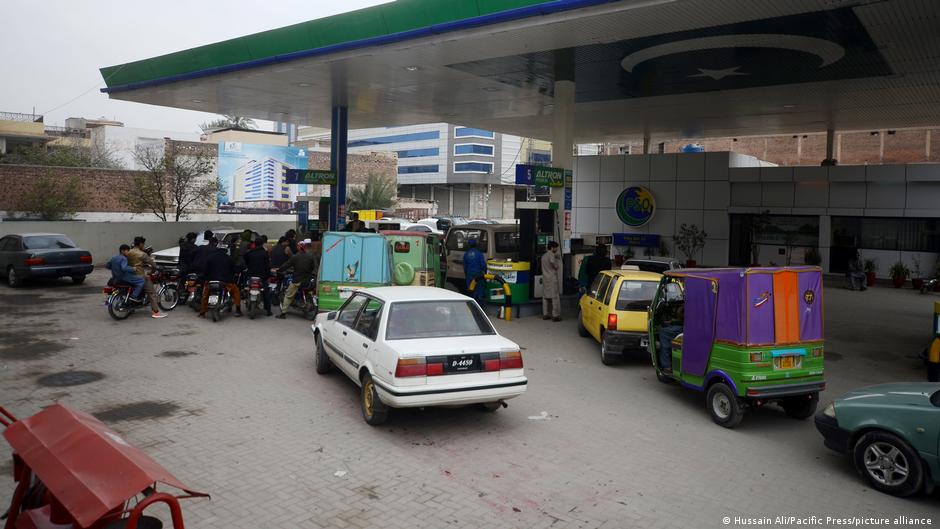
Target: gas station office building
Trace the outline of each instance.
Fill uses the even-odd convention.
[[[887,277],[891,265],[900,260],[913,270],[918,260],[922,277],[934,275],[940,244],[940,164],[775,167],[752,157],[726,152],[637,155],[579,156],[574,158],[572,233],[590,243],[598,236],[609,236],[614,233],[658,234],[681,262],[686,258],[674,249],[672,238],[682,223],[693,224],[707,232],[706,245],[694,259],[703,266],[748,265],[751,260],[749,218],[766,211],[779,230],[770,230],[761,239],[760,264],[786,264],[785,231],[799,230],[799,235],[791,243],[791,264],[802,264],[805,250],[818,247],[824,271],[843,274],[848,256],[857,248],[865,259],[874,259],[878,265],[878,277]],[[619,219],[615,205],[622,190],[633,185],[648,188],[656,203],[652,218],[643,227],[631,228]],[[626,253],[627,247],[612,247],[613,255]],[[644,256],[644,248],[632,248],[637,256]]]

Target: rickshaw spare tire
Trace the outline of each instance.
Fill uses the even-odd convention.
[[[393,273],[393,280],[396,286],[406,286],[411,285],[415,277],[415,272],[413,267],[409,263],[401,262],[395,265]]]

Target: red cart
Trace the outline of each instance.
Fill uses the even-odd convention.
[[[2,433],[13,449],[14,479],[17,484],[3,529],[159,529],[163,525],[160,519],[142,514],[153,503],[165,503],[169,508],[174,529],[185,529],[178,499],[209,496],[190,489],[143,452],[133,446],[94,417],[59,404],[54,404],[25,420],[19,420],[0,406],[0,424],[7,428]],[[157,490],[160,484],[180,490],[183,494],[176,495]]]

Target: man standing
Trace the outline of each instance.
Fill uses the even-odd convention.
[[[854,257],[849,262],[849,270],[847,274],[850,282],[850,288],[853,290],[857,289],[862,291],[867,290],[866,283],[866,278],[861,259],[860,252],[856,250]]]
[[[463,265],[465,276],[466,288],[469,294],[480,303],[484,300],[485,282],[483,276],[486,272],[486,260],[484,254],[479,250],[476,238],[472,238],[467,241],[468,250],[464,253],[463,260]],[[470,286],[474,279],[476,280],[475,287],[471,293]]]
[[[166,314],[161,313],[159,307],[154,285],[147,276],[147,268],[156,270],[156,264],[150,255],[146,253],[145,248],[146,239],[141,236],[134,237],[133,246],[129,251],[126,256],[129,266],[133,267],[137,275],[143,279],[144,285],[144,289],[149,296],[152,313],[152,317],[157,319],[166,317]]]
[[[206,230],[203,235],[203,240],[207,243],[204,245],[198,246],[192,255],[191,262],[191,268],[190,273],[197,273],[203,276],[205,275],[205,268],[206,262],[210,254],[214,252],[217,247],[217,240],[211,230]],[[209,243],[213,240],[216,240],[216,246],[214,247]]]
[[[543,320],[551,319],[556,322],[561,321],[560,284],[560,279],[562,267],[559,252],[559,246],[557,242],[553,241],[548,243],[547,250],[541,258],[541,264],[543,283]]]
[[[203,289],[203,293],[199,315],[204,318],[208,310],[208,300],[209,294],[208,281],[219,281],[232,297],[236,317],[242,317],[241,307],[240,290],[235,282],[235,276],[237,272],[233,259],[227,255],[226,251],[218,248],[218,240],[214,238],[210,240],[210,245],[213,249],[206,259],[205,271],[207,284]]]
[[[179,258],[179,267],[181,275],[184,276],[192,270],[192,264],[194,255],[197,248],[195,241],[198,235],[194,232],[190,232],[186,234],[185,239],[180,245]]]
[[[140,303],[140,295],[144,286],[144,279],[136,274],[135,269],[128,264],[127,255],[130,250],[130,246],[123,244],[119,246],[119,254],[112,257],[105,267],[111,271],[113,281],[131,284],[134,288],[131,294],[132,301]]]
[[[353,212],[350,217],[349,224],[348,222],[344,231],[353,232],[361,232],[365,230],[365,225],[363,221],[359,220],[359,213]]]
[[[607,247],[603,244],[598,244],[595,248],[594,254],[588,257],[586,267],[587,280],[586,287],[590,288],[594,281],[601,271],[607,270],[611,270],[612,266],[612,262],[607,255]]]
[[[262,279],[262,286],[261,293],[265,310],[267,316],[271,316],[270,290],[267,286],[266,278],[270,275],[271,266],[271,259],[264,247],[264,240],[259,236],[255,242],[255,247],[244,254],[244,260],[249,277],[258,277]]]
[[[289,269],[293,269],[292,282],[288,287],[280,307],[280,313],[276,318],[281,319],[285,319],[288,310],[299,288],[308,282],[316,275],[317,263],[311,253],[306,251],[305,243],[298,243],[298,252],[292,256],[282,265],[276,270],[279,274]]]

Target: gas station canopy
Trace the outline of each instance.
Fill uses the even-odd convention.
[[[831,129],[856,130],[936,125],[940,117],[940,1],[926,0],[401,0],[391,3],[100,70],[112,98],[158,105],[329,128],[333,106],[348,106],[350,125],[357,128],[448,122],[536,138],[552,139],[554,82],[566,79],[576,81],[574,140],[581,142],[653,136],[684,137],[791,133]]]

